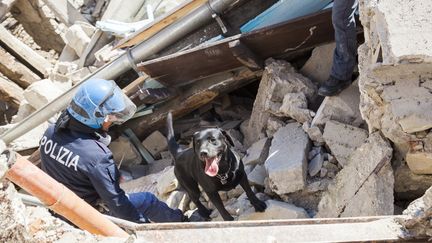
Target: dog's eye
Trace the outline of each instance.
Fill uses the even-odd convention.
[[[208,140],[210,141],[208,142],[215,143],[216,143],[216,139],[212,137],[211,136]]]

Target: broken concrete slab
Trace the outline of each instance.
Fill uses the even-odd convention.
[[[392,149],[390,145],[386,140],[382,138],[379,132],[375,132],[370,135],[366,142],[357,149],[350,158],[349,162],[337,175],[333,183],[329,185],[328,189],[323,195],[318,207],[318,212],[316,217],[327,218],[346,216],[384,215],[389,214],[393,214],[393,176],[391,166],[389,165],[392,157]]]
[[[375,25],[380,27],[378,31],[379,38],[381,41],[383,64],[415,63],[428,62],[432,62],[432,29],[430,22],[429,15],[431,8],[425,1],[417,0],[408,2],[400,0],[394,1],[380,1],[377,5],[374,18]]]
[[[330,75],[331,70],[333,61],[333,55],[335,47],[335,42],[334,42],[316,47],[313,49],[311,57],[307,61],[300,70],[300,73],[317,83],[321,83],[327,80]]]
[[[63,92],[58,88],[56,86],[51,80],[45,79],[36,82],[32,84],[25,90],[23,94],[25,98],[35,109],[39,109],[59,96],[63,94]]]
[[[247,176],[250,184],[253,185],[263,187],[265,186],[264,181],[267,175],[266,174],[266,170],[264,166],[264,165],[259,164],[255,166],[255,167]]]
[[[337,160],[342,166],[346,166],[352,153],[365,141],[368,136],[368,132],[360,128],[348,125],[335,121],[331,121],[326,122],[323,137],[326,143]]]
[[[167,150],[168,146],[166,137],[160,132],[159,131],[155,131],[150,135],[143,141],[142,140],[142,144],[152,155],[155,158],[160,156],[160,152]]]
[[[286,219],[290,219],[309,218],[307,212],[302,208],[296,206],[292,204],[274,200],[266,200],[267,208],[264,212],[257,212],[252,208],[247,211],[243,214],[239,216],[238,220],[263,220]]]
[[[432,237],[432,221],[430,220],[432,216],[432,187],[427,190],[423,196],[410,203],[410,204],[406,210],[402,213],[409,218],[398,220],[405,228],[409,233],[406,238],[415,239],[424,238],[428,238]]]
[[[75,53],[80,57],[84,52],[87,46],[90,42],[90,38],[87,34],[82,28],[81,25],[75,24],[68,28],[68,30],[65,35],[66,39],[66,44],[74,49]]]
[[[122,135],[115,140],[110,143],[109,147],[112,152],[114,160],[119,167],[121,166],[138,165],[142,163],[142,158],[137,150],[128,137]]]
[[[268,155],[268,151],[270,146],[270,141],[268,138],[264,138],[256,142],[247,150],[246,154],[242,159],[243,163],[246,165],[250,165],[263,164],[266,159]]]
[[[316,87],[310,80],[298,73],[296,71],[288,62],[281,60],[268,59],[266,62],[266,67],[260,83],[249,123],[250,132],[245,134],[246,145],[249,145],[258,140],[266,136],[264,134],[267,122],[270,116],[270,111],[277,112],[282,103],[286,93],[303,93],[309,101],[315,99],[316,93]]]
[[[423,152],[410,152],[406,154],[406,158],[407,164],[411,171],[416,174],[432,174],[432,155],[431,153]]]
[[[357,127],[361,125],[363,122],[360,112],[359,105],[360,99],[360,95],[358,87],[358,83],[356,80],[352,85],[340,93],[339,95],[330,97],[326,97],[317,111],[316,114],[311,123],[311,126],[321,126],[323,127],[328,120],[333,120],[337,121]]]
[[[274,135],[269,151],[269,155],[265,162],[265,167],[269,176],[269,183],[271,190],[279,195],[297,191],[303,189],[306,184],[307,158],[307,154],[310,146],[308,136],[302,129],[300,123],[290,123],[277,131]]]
[[[275,115],[279,116],[283,116],[290,117],[294,119],[300,123],[311,122],[312,118],[315,114],[314,112],[308,109],[308,103],[306,97],[304,93],[288,93],[284,96],[282,104],[279,109],[275,114]]]

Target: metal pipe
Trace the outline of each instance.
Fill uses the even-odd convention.
[[[8,157],[8,170],[5,177],[36,197],[49,208],[60,215],[64,217],[80,228],[94,234],[106,236],[121,237],[125,238],[130,236],[126,232],[105,217],[95,209],[63,185],[55,180],[23,157],[9,149],[2,153]]]
[[[162,30],[150,38],[131,49],[131,54],[135,62],[142,60],[145,58],[157,53],[178,40],[211,20],[214,12],[219,13],[238,2],[238,0],[214,0],[198,8],[183,18]],[[91,78],[95,78],[114,79],[122,73],[131,68],[126,52],[111,62],[105,65],[92,74],[90,74],[66,92],[27,117],[15,126],[1,135],[0,139],[7,144],[39,125],[66,107],[69,103],[79,85]]]

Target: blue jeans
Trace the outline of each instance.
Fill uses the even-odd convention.
[[[165,203],[159,200],[154,194],[147,192],[141,192],[137,193],[133,193],[128,195],[130,202],[135,206],[139,213],[141,213],[143,217],[153,222],[158,222],[156,223],[165,222],[181,222],[183,219],[183,214],[181,210],[177,209],[172,209]]]
[[[358,5],[358,0],[334,0],[332,11],[332,21],[335,32],[335,37],[336,47],[334,52],[332,69],[331,72],[331,76],[340,80],[350,80],[356,63],[357,46],[356,31],[356,24],[354,14]]]

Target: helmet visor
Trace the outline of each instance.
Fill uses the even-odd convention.
[[[114,86],[113,87],[113,92],[99,107],[102,112],[101,113],[106,115],[105,120],[118,125],[123,123],[132,117],[135,113],[137,109],[135,105],[123,92],[112,80]]]

